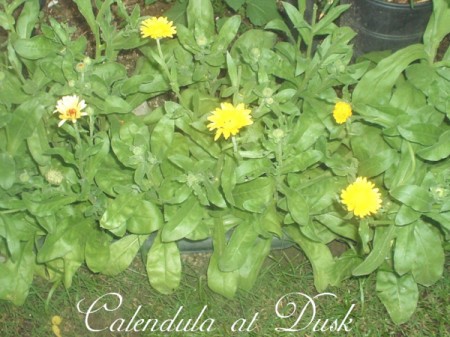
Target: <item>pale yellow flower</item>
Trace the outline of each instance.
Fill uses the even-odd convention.
[[[348,211],[352,211],[355,215],[361,218],[376,213],[381,206],[381,195],[378,188],[375,187],[375,185],[364,177],[358,177],[355,182],[351,184],[345,189],[341,193],[341,200],[343,204],[347,207]]]
[[[57,103],[54,113],[58,112],[60,114],[59,117],[61,120],[58,125],[59,127],[63,125],[67,120],[71,120],[75,124],[80,117],[85,115],[86,117],[87,113],[82,111],[86,106],[85,101],[80,99],[78,96],[74,95],[72,96],[65,96],[60,99]]]
[[[229,103],[221,103],[220,108],[216,108],[212,113],[212,115],[207,118],[211,123],[207,126],[210,131],[217,129],[216,134],[214,140],[216,140],[222,135],[226,139],[237,134],[242,127],[247,126],[253,124],[251,116],[251,110],[245,108],[244,104],[238,104],[236,107]]]
[[[51,320],[52,326],[52,331],[56,337],[62,337],[60,328],[59,327],[62,321],[62,319],[60,316],[56,315],[54,316],[53,316]]]
[[[333,112],[333,116],[335,120],[338,124],[342,124],[346,122],[348,118],[352,117],[352,109],[350,104],[345,102],[337,102],[335,105]]]
[[[52,317],[51,321],[53,325],[60,325],[62,321],[62,318],[58,315],[56,315]]]
[[[147,19],[142,22],[140,27],[141,35],[144,38],[149,37],[153,39],[172,38],[176,33],[176,27],[174,26],[172,21],[168,21],[167,17],[152,17]]]

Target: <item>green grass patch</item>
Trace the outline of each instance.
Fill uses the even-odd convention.
[[[162,295],[150,288],[143,264],[137,259],[127,271],[115,277],[96,275],[83,268],[75,276],[72,287],[66,290],[61,286],[57,287],[46,307],[46,297],[50,290],[46,282],[36,279],[25,304],[19,308],[5,302],[0,302],[0,325],[3,337],[27,336],[32,337],[52,336],[51,316],[58,315],[63,319],[60,326],[62,336],[171,336],[371,336],[448,336],[450,323],[448,315],[450,307],[448,296],[450,288],[448,264],[443,278],[431,288],[421,288],[418,308],[408,323],[398,326],[394,325],[375,293],[374,276],[364,279],[353,279],[345,281],[341,287],[328,289],[337,296],[324,296],[316,299],[316,314],[313,318],[311,305],[305,312],[301,320],[295,324],[300,312],[307,303],[306,298],[294,294],[276,304],[286,294],[299,292],[314,297],[317,293],[313,286],[313,277],[310,265],[301,253],[293,247],[282,251],[273,251],[267,260],[255,287],[249,292],[240,292],[236,298],[229,300],[209,290],[207,286],[206,273],[208,254],[183,255],[184,278],[180,287],[171,295]],[[137,314],[129,330],[138,319],[159,319],[158,326],[165,320],[170,319],[182,308],[173,327],[183,319],[183,326],[191,318],[191,325],[207,305],[197,327],[207,319],[214,319],[213,328],[208,332],[170,332],[150,331],[151,325],[144,331],[126,331],[114,332],[108,331],[110,325],[119,318],[114,327],[118,328],[120,318],[124,319],[123,331],[137,310]],[[83,298],[80,309],[86,310],[96,299],[108,293],[119,293],[123,301],[120,307],[111,312],[101,309],[89,316],[88,324],[93,329],[108,328],[103,331],[91,332],[86,328],[85,316],[77,311],[77,303]],[[352,331],[329,332],[312,331],[314,323],[320,319],[318,329],[328,320],[329,325],[335,320],[340,323],[354,304],[349,316],[353,321],[347,325]],[[118,306],[117,296],[109,295],[97,308],[107,302],[110,310]],[[298,332],[276,331],[277,328],[303,328],[311,318],[313,322],[306,328]],[[285,320],[277,316],[292,314],[294,302],[298,310]],[[230,331],[234,323],[237,329],[243,324],[243,331]]]

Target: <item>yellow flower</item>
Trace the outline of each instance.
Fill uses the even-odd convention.
[[[217,129],[216,134],[214,140],[217,140],[222,134],[226,140],[232,135],[233,136],[237,134],[242,127],[247,126],[253,124],[253,122],[250,115],[251,111],[250,109],[245,109],[244,103],[238,104],[236,107],[229,103],[221,103],[221,107],[216,109],[212,113],[212,115],[207,118],[211,123],[207,126],[210,131]]]
[[[172,38],[175,33],[176,35],[176,28],[171,20],[170,23],[166,17],[152,17],[147,19],[142,22],[140,27],[141,35],[144,38],[149,37],[153,39]]]
[[[61,120],[58,125],[59,127],[63,125],[67,120],[71,120],[74,124],[82,116],[86,116],[88,113],[80,111],[86,107],[85,101],[80,99],[78,96],[74,95],[72,96],[65,96],[60,99],[57,103],[54,113],[58,112],[60,114],[59,117]]]
[[[345,102],[338,102],[337,104],[336,102],[333,112],[333,116],[335,120],[338,124],[342,124],[346,122],[349,117],[352,116],[352,110],[351,105]]]
[[[51,321],[53,325],[60,325],[62,321],[62,318],[58,315],[56,315],[52,317]]]
[[[62,337],[60,328],[59,327],[62,321],[62,319],[60,316],[56,315],[54,316],[53,316],[51,320],[52,324],[52,330],[55,336],[58,337]]]
[[[375,188],[375,185],[364,177],[358,177],[355,182],[351,184],[345,189],[341,193],[341,199],[343,204],[347,207],[348,211],[353,211],[355,215],[361,218],[371,214],[375,214],[381,206],[381,195],[378,188]]]

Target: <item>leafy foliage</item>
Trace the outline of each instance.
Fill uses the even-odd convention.
[[[189,0],[184,18],[176,23],[177,37],[170,40],[146,41],[139,37],[140,7],[128,12],[121,1],[75,1],[95,37],[94,55],[89,55],[85,36],[73,37],[73,28],[53,20],[40,26],[41,35],[30,36],[37,19],[33,9],[39,1],[27,1],[16,23],[11,15],[17,2],[6,6],[0,22],[10,35],[1,56],[0,101],[0,297],[19,305],[25,300],[35,272],[53,282],[63,282],[67,288],[78,268],[84,263],[93,271],[113,276],[125,270],[152,234],[153,244],[144,256],[150,284],[162,293],[171,293],[179,285],[182,269],[177,241],[213,239],[214,251],[208,269],[208,283],[212,290],[231,298],[239,289],[250,290],[275,237],[287,236],[303,250],[313,266],[316,289],[321,291],[350,277],[377,273],[377,292],[395,323],[402,323],[410,317],[418,300],[417,283],[429,287],[441,277],[450,227],[449,136],[450,53],[436,62],[437,37],[448,35],[448,1],[437,1],[423,44],[412,45],[376,63],[364,59],[352,64],[352,30],[332,23],[348,6],[333,6],[321,20],[306,21],[304,8],[282,3],[293,30],[278,14],[263,19],[268,21],[264,29],[249,29],[238,35],[242,19],[236,15],[216,22],[210,0]],[[383,197],[383,208],[373,217],[360,219],[346,212],[339,199],[341,189],[361,174],[375,182]],[[206,128],[208,115],[224,101],[251,107],[253,122],[231,139],[214,141],[214,134]],[[86,100],[88,116],[58,128],[54,107],[59,97],[75,94]],[[352,104],[353,116],[342,126],[332,119],[333,106],[341,100]],[[130,73],[118,60],[119,51],[137,48],[142,55]],[[266,1],[228,1],[232,7],[247,6],[247,15],[262,8]],[[338,257],[332,255],[328,244],[336,239],[347,244],[348,250]],[[112,5],[116,3],[120,24],[114,26]],[[146,101],[162,96],[164,103],[150,107]]]

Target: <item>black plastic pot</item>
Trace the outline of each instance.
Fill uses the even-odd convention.
[[[398,4],[386,2],[385,0],[344,0],[343,3],[349,3],[352,5],[350,9],[342,18],[341,24],[351,26],[358,34],[354,41],[355,45],[355,54],[360,55],[369,52],[387,50],[395,51],[411,44],[422,42],[421,41],[432,11],[432,0],[412,5],[408,4]]]

